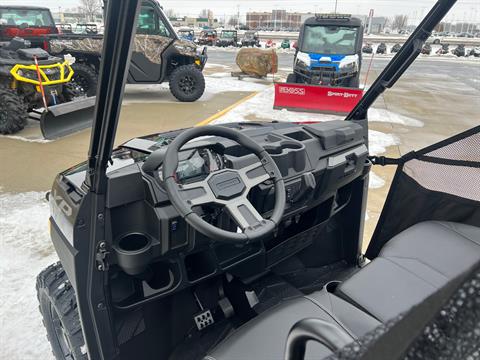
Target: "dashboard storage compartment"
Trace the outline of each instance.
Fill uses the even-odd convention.
[[[194,282],[212,274],[216,273],[216,260],[212,251],[211,250],[207,250],[194,253],[186,256],[184,261],[186,270],[187,277],[190,282]]]

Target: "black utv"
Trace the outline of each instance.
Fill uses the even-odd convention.
[[[56,178],[49,196],[51,238],[60,260],[38,275],[37,288],[41,311],[55,357],[60,360],[189,359],[279,359],[292,360],[315,359],[475,359],[480,341],[480,207],[478,167],[480,126],[401,158],[369,157],[367,109],[387,87],[391,87],[417,55],[419,46],[456,1],[439,0],[345,120],[312,124],[243,122],[222,126],[197,127],[134,139],[113,150],[136,15],[138,0],[127,0],[108,3],[103,54],[100,84],[88,161],[63,172]],[[361,252],[370,169],[374,166],[396,166],[396,174],[373,237],[365,255]]]
[[[382,42],[382,43],[379,44],[376,49],[376,54],[386,54],[387,52],[387,48],[386,44]]]
[[[259,35],[257,31],[246,31],[241,41],[241,46],[244,47],[260,47],[260,39]]]
[[[238,35],[236,30],[222,30],[217,40],[216,45],[216,46],[223,47],[227,47],[231,46],[236,47],[239,45],[238,40]]]
[[[206,48],[202,51],[191,41],[180,39],[168,20],[158,2],[151,0],[143,0],[137,23],[137,28],[127,80],[128,84],[158,84],[168,81],[171,93],[180,101],[187,102],[195,101],[202,96],[205,88],[205,81],[202,72],[207,60]],[[67,34],[49,37],[49,52],[58,56],[72,55],[76,60],[74,70],[76,74],[76,82],[80,84],[83,90],[92,95],[96,93],[96,85],[100,67],[103,43],[104,39],[102,35],[74,35]]]
[[[465,46],[466,45],[461,44],[456,47],[456,48],[452,50],[452,54],[453,54],[458,57],[464,57],[466,55]]]
[[[401,49],[401,45],[398,43],[397,43],[393,45],[390,51],[392,53],[396,53]]]
[[[373,53],[373,48],[371,44],[365,44],[362,48],[362,53],[371,54]]]

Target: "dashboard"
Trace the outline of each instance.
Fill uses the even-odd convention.
[[[269,238],[242,246],[212,240],[192,228],[179,215],[169,200],[161,177],[163,159],[169,144],[182,130],[129,140],[113,152],[111,169],[107,172],[108,180],[106,200],[111,222],[108,237],[113,245],[112,261],[122,270],[122,276],[134,276],[130,279],[143,289],[141,298],[115,300],[119,308],[127,308],[141,302],[167,295],[224,272],[243,278],[261,273],[309,246],[314,235],[329,219],[348,205],[353,194],[353,184],[368,174],[368,152],[364,128],[357,123],[344,121],[302,125],[287,123],[243,123],[226,125],[244,133],[268,152],[281,172],[285,185],[286,201],[284,215],[274,234]],[[179,163],[175,174],[177,183],[187,184],[205,179],[210,173],[230,168],[239,169],[259,161],[256,156],[233,141],[217,137],[207,137],[185,144],[179,152]],[[250,202],[264,218],[268,218],[275,201],[273,182],[267,180],[252,189],[248,195]],[[216,227],[235,232],[239,227],[220,206],[201,206],[194,210],[202,218]],[[81,165],[64,172],[60,180],[69,184],[58,186],[59,192],[69,187],[72,194],[82,195],[82,185],[85,178],[85,164]],[[152,280],[139,277],[148,267],[152,274],[162,274],[160,279]]]

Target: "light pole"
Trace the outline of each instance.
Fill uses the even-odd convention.
[[[337,8],[338,0],[335,0],[335,7],[334,12],[336,15],[337,11]]]

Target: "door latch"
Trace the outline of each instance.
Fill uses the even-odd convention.
[[[107,245],[105,241],[103,241],[98,244],[97,248],[96,257],[97,266],[97,270],[102,271],[106,271],[109,269],[109,265],[107,261],[107,256],[109,255],[109,251],[107,249]]]

